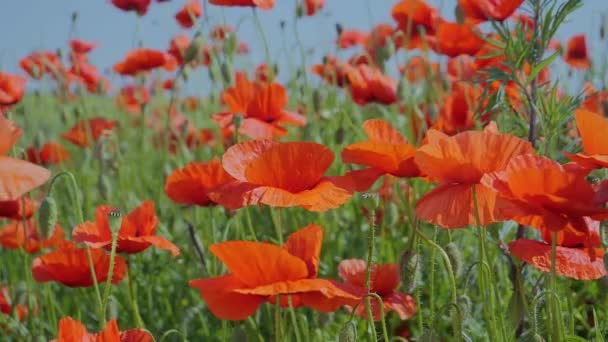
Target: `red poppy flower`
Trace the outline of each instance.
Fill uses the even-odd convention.
[[[330,55],[324,58],[324,64],[316,64],[312,66],[312,72],[317,75],[321,77],[329,84],[335,85],[341,87],[346,84],[348,79],[347,75],[353,67],[346,63],[339,61],[333,56]]]
[[[220,41],[224,41],[229,35],[234,33],[235,31],[233,27],[229,25],[225,24],[227,25],[217,25],[212,28],[210,35],[211,39],[217,40]]]
[[[344,286],[333,280],[317,278],[319,259],[324,229],[315,225],[309,225],[290,235],[284,246],[278,246],[267,243],[243,241],[229,241],[209,246],[210,251],[226,265],[231,274],[221,276],[190,281],[190,286],[198,288],[210,311],[220,319],[235,320],[242,320],[252,315],[263,302],[274,300],[277,295],[285,296],[290,295],[295,306],[307,306],[322,312],[332,312],[344,305],[354,305],[359,301],[361,293],[353,293]],[[281,301],[282,306],[288,302]]]
[[[142,16],[146,14],[148,10],[151,0],[112,0],[112,4],[116,7],[124,11],[135,11],[138,15]]]
[[[416,148],[408,143],[407,139],[393,127],[385,121],[378,119],[364,121],[363,127],[369,140],[353,144],[344,148],[342,152],[342,159],[344,163],[351,163],[366,166],[380,170],[384,173],[399,177],[416,177],[420,175],[420,171],[414,162],[414,157],[416,152]]]
[[[0,218],[5,218],[17,220],[27,219],[33,216],[34,208],[37,207],[37,203],[31,200],[29,196],[23,196],[25,197],[14,200],[4,201],[0,201]]]
[[[405,320],[413,316],[416,312],[416,306],[415,299],[409,295],[396,291],[400,283],[399,268],[398,264],[382,264],[373,266],[371,278],[371,287],[370,292],[376,293],[382,298],[385,316],[390,311],[396,312],[401,320]],[[361,292],[366,293],[365,280],[367,268],[367,262],[357,259],[348,259],[340,262],[338,269],[339,276],[346,284],[354,286]],[[381,320],[379,303],[372,297],[372,314],[375,321]],[[356,314],[361,317],[367,317],[365,304],[362,301],[355,311]]]
[[[136,208],[127,216],[123,218],[119,229],[116,250],[119,253],[135,254],[141,252],[151,246],[166,250],[170,252],[175,256],[179,254],[179,248],[164,238],[155,235],[159,221],[155,214],[154,202],[150,201],[144,201],[140,206]],[[95,222],[88,221],[77,226],[73,231],[72,237],[75,242],[84,243],[94,248],[104,248],[109,251],[111,250],[112,240],[112,233],[109,222],[109,215],[114,209],[109,206],[101,205],[96,208],[96,217]]]
[[[86,147],[95,142],[100,138],[104,131],[113,129],[118,125],[118,121],[112,120],[108,120],[102,117],[96,117],[84,121],[80,121],[68,131],[62,134],[63,138],[80,147]]]
[[[343,30],[340,34],[338,38],[337,44],[341,49],[345,49],[356,46],[362,46],[366,43],[367,34],[358,30]]]
[[[0,287],[0,314],[11,315],[15,312],[19,320],[22,321],[27,317],[28,313],[28,307],[24,304],[19,303],[15,303],[10,299],[12,299],[9,294],[9,287]],[[0,330],[5,327],[0,325]],[[5,333],[7,332],[3,331]]]
[[[89,333],[83,324],[69,317],[64,317],[59,321],[58,338],[50,342],[136,342],[153,342],[154,340],[150,333],[142,329],[132,329],[124,331],[120,331],[116,320],[112,319],[107,323],[105,328],[97,334]]]
[[[248,80],[246,75],[237,72],[235,85],[225,90],[222,95],[222,100],[228,107],[230,111],[214,115],[213,119],[222,127],[234,131],[234,116],[241,113],[244,117],[238,132],[253,139],[269,139],[287,135],[287,130],[280,125],[289,124],[303,126],[306,122],[306,118],[302,115],[284,110],[288,102],[288,97],[286,89],[278,83],[252,82]]]
[[[409,49],[421,48],[424,35],[434,35],[438,24],[444,20],[439,15],[437,9],[428,5],[424,0],[402,0],[393,7],[391,13],[393,18],[397,23],[402,36],[398,40],[398,46],[403,46]]]
[[[590,82],[586,82],[584,86],[586,96],[584,100],[581,104],[579,108],[585,110],[592,112],[597,113],[604,116],[608,115],[608,90],[605,89],[601,90],[596,90]]]
[[[551,231],[562,230],[586,232],[588,228],[583,218],[588,216],[594,219],[601,219],[608,218],[608,208],[603,208],[597,203],[596,192],[585,178],[589,171],[562,165],[545,157],[530,155],[522,155],[512,159],[504,170],[490,173],[483,176],[481,182],[509,201],[501,209],[503,216],[524,225],[528,225],[538,229]]]
[[[257,7],[266,10],[272,9],[274,6],[275,0],[210,0],[209,3],[214,5],[223,6],[236,6]]]
[[[588,69],[591,64],[587,48],[585,35],[581,34],[573,37],[568,41],[565,53],[564,58],[567,64],[576,69]]]
[[[326,147],[317,143],[301,142],[276,142],[269,140],[258,140],[241,143],[229,148],[224,154],[222,163],[227,173],[234,177],[237,181],[225,184],[209,192],[208,196],[214,201],[229,209],[237,209],[244,206],[262,204],[278,207],[289,207],[298,206],[310,211],[324,211],[339,207],[352,197],[352,192],[357,186],[357,181],[350,176],[336,177],[325,177],[324,174],[334,160],[334,154]]]
[[[141,49],[136,49],[129,52],[124,60],[114,65],[114,71],[121,75],[134,76],[142,72],[147,72],[162,67],[169,71],[175,68],[173,64],[177,62],[168,54],[161,51],[151,49],[139,48]]]
[[[238,42],[236,52],[237,54],[242,55],[249,53],[249,47],[247,43],[245,42]]]
[[[350,90],[352,98],[357,104],[362,105],[372,102],[377,102],[383,104],[392,104],[397,102],[397,81],[388,76],[383,74],[380,70],[366,65],[360,65],[349,70],[347,75],[350,86]]]
[[[323,8],[325,4],[325,0],[305,0],[303,4],[304,4],[304,7],[306,15],[311,16],[315,14]]]
[[[171,39],[167,52],[176,59],[178,64],[184,64],[183,58],[186,51],[191,44],[191,40],[187,35],[183,34],[179,34]]]
[[[190,162],[184,168],[176,170],[167,178],[165,185],[165,191],[170,198],[176,203],[190,205],[206,206],[215,204],[208,196],[208,192],[224,184],[236,180],[226,172],[218,158],[215,158],[209,162]]]
[[[57,142],[47,142],[38,149],[35,147],[31,147],[26,150],[27,155],[29,161],[41,165],[55,165],[60,164],[70,159],[70,154],[62,145]]]
[[[86,54],[92,51],[97,45],[96,43],[93,43],[78,39],[74,39],[70,40],[70,47],[72,51],[73,52],[79,54]]]
[[[200,3],[196,0],[190,0],[175,16],[176,21],[184,28],[191,28],[195,24],[195,19],[200,17],[202,13],[202,9]]]
[[[599,222],[586,219],[586,221],[590,227],[589,232],[589,236],[582,234],[576,235],[571,232],[565,232],[557,242],[556,250],[555,267],[556,273],[563,276],[579,280],[595,280],[606,276],[606,270],[603,258],[604,252],[603,248],[599,248],[601,245],[599,235]],[[544,272],[550,272],[551,268],[551,234],[549,233],[544,241],[540,241],[524,239],[519,239],[509,244],[510,252],[523,261],[532,265],[536,268]]]
[[[502,21],[508,18],[520,7],[524,0],[459,0],[459,6],[465,16],[475,22],[481,22],[489,20],[496,21]]]
[[[6,201],[19,199],[26,193],[40,186],[46,182],[50,176],[50,171],[29,162],[6,156],[23,132],[11,121],[6,118],[0,112],[0,201]]]
[[[486,43],[484,39],[480,37],[482,33],[474,27],[471,23],[467,22],[461,24],[454,22],[443,22],[438,25],[434,36],[427,36],[429,47],[439,54],[445,55],[451,57],[455,57],[461,55],[475,55]]]
[[[102,78],[98,71],[96,67],[83,60],[78,60],[73,63],[69,71],[78,81],[86,86],[89,92],[93,92],[97,91],[100,84],[103,83]]]
[[[25,90],[26,83],[26,79],[20,76],[0,72],[0,106],[8,106],[13,105],[20,101],[24,94]]]
[[[528,142],[517,137],[499,133],[494,125],[490,125],[483,131],[467,131],[451,137],[432,129],[427,134],[428,142],[419,148],[415,156],[415,161],[419,168],[424,171],[429,179],[440,184],[417,202],[416,212],[422,219],[444,228],[459,228],[476,224],[476,216],[473,195],[473,186],[475,189],[481,226],[501,220],[496,192],[480,184],[482,177],[485,173],[504,169],[513,157],[524,154],[534,153],[534,149]]]
[[[55,53],[48,51],[38,51],[27,56],[20,60],[20,67],[34,79],[41,79],[44,75],[49,74],[55,79],[62,75],[65,68],[60,58]]]
[[[256,82],[268,82],[271,77],[272,77],[271,72],[274,72],[274,70],[269,69],[268,65],[265,63],[261,63],[263,64],[258,65],[255,70],[255,78]]]
[[[431,79],[434,75],[438,75],[440,70],[440,65],[437,63],[431,63],[421,56],[412,56],[407,63],[407,64],[399,67],[399,71],[401,75],[406,75],[408,80],[411,82],[416,82],[422,80]]]
[[[32,263],[32,272],[34,279],[38,282],[42,282],[55,281],[69,287],[88,287],[93,285],[93,281],[87,255],[87,249],[77,247],[74,243],[66,241],[60,245],[57,249],[34,259]],[[106,253],[101,249],[92,249],[90,250],[96,276],[97,282],[105,282],[108,277],[110,262],[110,255]],[[113,272],[112,277],[112,283],[116,285],[124,278],[127,268],[125,261],[120,255],[115,255]]]
[[[604,134],[608,133],[608,120],[602,116],[593,112],[582,110],[576,110],[574,114],[578,130],[582,140],[583,150],[584,153],[573,154],[565,152],[564,153],[569,159],[583,166],[591,169],[604,168],[608,167],[608,143]]]
[[[137,114],[141,113],[142,105],[146,104],[150,101],[151,97],[149,92],[147,88],[142,86],[128,85],[122,87],[117,95],[116,100],[118,107],[124,108],[128,112],[133,114]]]
[[[444,98],[436,120],[431,127],[448,135],[453,135],[457,133],[475,128],[475,120],[474,115],[482,95],[482,90],[472,85],[464,83],[455,83],[451,93]]]
[[[56,226],[51,233],[48,239],[40,236],[38,230],[35,220],[31,219],[25,220],[22,219],[18,220],[13,220],[0,229],[0,246],[1,246],[7,249],[22,249],[28,253],[32,254],[46,248],[59,246],[64,240],[64,234],[63,230],[60,226]]]

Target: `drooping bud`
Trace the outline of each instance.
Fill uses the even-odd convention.
[[[57,223],[58,219],[58,213],[56,201],[51,197],[47,195],[42,202],[38,210],[38,217],[39,227],[42,233],[45,238],[49,236],[50,232],[54,229]]]
[[[402,284],[406,292],[413,292],[419,284],[421,276],[421,259],[419,254],[412,250],[407,250],[402,253],[399,263],[400,269],[400,276]]]
[[[459,248],[454,242],[449,242],[444,248],[445,251],[451,263],[453,272],[455,277],[459,277],[461,275],[463,267],[462,266],[462,255]]]
[[[472,307],[472,302],[469,296],[468,296],[464,294],[458,297],[458,306],[459,306],[463,316],[464,316],[468,315],[471,311]]]
[[[340,333],[338,339],[339,342],[353,342],[357,340],[357,330],[355,325],[353,321],[349,321],[341,328]]]
[[[184,63],[185,64],[189,63],[197,59],[201,52],[202,46],[203,45],[202,36],[199,31],[197,32],[186,50],[183,55],[183,59]]]

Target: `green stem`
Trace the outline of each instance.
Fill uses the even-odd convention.
[[[553,341],[562,341],[562,327],[560,315],[560,307],[558,303],[553,299],[555,297],[552,296],[550,301],[551,321],[553,337]],[[551,253],[551,257],[550,280],[550,291],[555,294],[556,292],[556,259],[557,237],[557,231],[552,232]]]
[[[270,80],[274,79],[274,69],[271,64],[271,60],[269,44],[264,30],[258,15],[258,12],[254,6],[253,9],[253,13],[255,24],[262,38],[263,42],[265,57],[266,62],[268,71],[268,75]]]
[[[275,300],[276,300],[275,307],[275,341],[278,342],[282,341],[281,324],[281,300],[280,295],[276,295]]]
[[[117,243],[118,237],[118,231],[113,232],[110,257],[110,263],[108,272],[105,286],[104,291],[102,310],[105,318],[106,311],[107,307],[111,293],[112,282],[114,267],[116,252]]]
[[[434,248],[431,252],[430,262],[431,261],[430,267],[429,278],[429,317],[428,326],[432,327],[434,323],[435,319],[434,314],[435,316],[435,263],[436,251]],[[433,237],[433,241],[435,241],[437,237],[437,229],[438,228],[434,227]]]
[[[381,320],[382,331],[383,333],[384,341],[389,341],[389,337],[385,318],[385,314],[383,301],[381,297],[381,296],[374,292],[368,294],[368,299],[370,295],[371,296],[375,297],[378,302],[379,312]]]
[[[368,248],[367,263],[365,283],[365,287],[368,294],[365,298],[366,308],[368,321],[371,328],[371,335],[372,341],[377,341],[377,337],[372,309],[372,305],[370,296],[372,287],[371,280],[372,273],[373,267],[373,262],[375,238],[375,224],[376,217],[375,208],[371,210],[370,225],[369,233],[368,238]]]
[[[296,336],[296,341],[299,342],[301,341],[298,324],[297,318],[293,304],[292,296],[290,295],[286,298],[288,298],[290,317],[291,315],[292,325],[294,330],[295,338]]]
[[[135,295],[135,285],[133,281],[132,274],[129,267],[127,267],[128,287],[129,294],[129,298],[130,302],[136,322],[137,327],[141,329],[145,326],[139,312],[139,310],[136,296]]]

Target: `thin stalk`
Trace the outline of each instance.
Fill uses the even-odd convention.
[[[275,312],[274,310],[275,320],[275,341],[278,342],[282,341],[281,324],[281,300],[280,295],[276,295]]]
[[[274,69],[271,65],[271,58],[269,44],[264,30],[260,18],[259,20],[258,12],[254,6],[252,9],[253,11],[254,21],[257,28],[262,38],[263,42],[265,57],[269,73],[270,79],[274,79]]]
[[[105,318],[106,311],[107,307],[111,293],[113,273],[116,254],[116,250],[118,237],[118,231],[112,233],[113,235],[112,240],[110,258],[110,263],[108,272],[105,286],[104,291],[102,310]]]
[[[128,286],[129,300],[132,308],[136,323],[137,327],[141,329],[145,326],[141,317],[139,311],[137,300],[135,293],[135,285],[133,281],[132,274],[129,267],[127,267]]]
[[[377,341],[377,336],[372,309],[372,305],[370,296],[372,287],[371,280],[373,265],[374,248],[375,240],[375,221],[376,219],[375,208],[371,210],[370,225],[369,233],[368,238],[368,248],[367,263],[365,283],[365,287],[368,294],[365,298],[365,302],[366,306],[367,316],[371,330],[371,335],[372,341]]]
[[[558,317],[561,315],[559,306],[553,298],[555,298],[552,296],[550,301],[551,321],[553,337],[554,341],[562,341],[562,328],[561,319]],[[552,232],[551,255],[550,280],[550,291],[555,294],[556,292],[556,259],[557,237],[557,231]]]
[[[292,296],[290,295],[286,298],[288,299],[290,316],[291,318],[292,324],[294,331],[295,337],[297,342],[301,341],[298,324],[297,318],[293,304]]]
[[[385,341],[389,341],[388,329],[387,328],[385,317],[384,305],[381,296],[374,292],[375,293],[369,293],[367,297],[371,296],[373,297],[378,301],[379,313],[381,320],[381,324],[384,340]]]

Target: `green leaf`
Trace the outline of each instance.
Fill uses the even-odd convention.
[[[526,83],[531,84],[532,82],[538,75],[542,70],[554,61],[557,56],[559,56],[559,52],[556,52],[551,55],[545,59],[543,60],[531,70],[530,75],[529,75]]]

